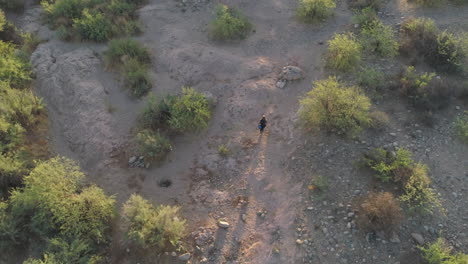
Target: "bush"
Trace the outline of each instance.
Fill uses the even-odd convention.
[[[223,144],[219,146],[218,149],[218,154],[224,157],[228,156],[230,152],[230,149],[225,145]]]
[[[435,208],[442,208],[437,196],[432,188],[430,188],[431,181],[427,174],[427,166],[423,164],[415,162],[411,157],[410,151],[400,148],[394,153],[378,148],[365,154],[361,162],[362,165],[372,169],[376,172],[376,177],[384,182],[393,181],[400,184],[404,193],[400,196],[400,200],[407,203],[411,211],[418,211],[422,213],[432,213]]]
[[[300,100],[300,108],[299,113],[300,121],[304,127],[311,129],[319,127],[331,132],[342,134],[354,135],[361,131],[364,127],[368,126],[370,122],[369,113],[370,101],[360,90],[355,87],[346,87],[337,81],[336,77],[331,77],[325,80],[316,81],[313,88],[305,97]]]
[[[139,121],[142,128],[146,129],[150,129],[155,131],[164,126],[165,126],[170,118],[170,110],[168,105],[165,100],[158,102],[157,98],[151,93],[147,98],[146,104],[141,114],[140,113]]]
[[[380,193],[371,193],[366,197],[363,200],[360,204],[359,212],[358,217],[358,224],[364,229],[368,231],[375,231],[373,232],[384,231],[388,233],[388,234],[396,228],[399,224],[402,218],[401,209],[398,201],[394,197],[391,193],[387,192],[382,192]]]
[[[422,252],[423,257],[425,261],[429,264],[464,264],[468,263],[468,255],[460,253],[456,254],[452,254],[452,249],[443,238],[438,238],[437,241],[431,244],[426,247],[418,247]]]
[[[136,59],[128,59],[124,64],[123,69],[123,73],[126,85],[128,86],[134,96],[140,97],[148,93],[152,86],[152,83],[149,77],[147,70],[147,66],[141,63]]]
[[[465,36],[456,36],[445,31],[440,33],[433,20],[425,18],[418,18],[416,19],[409,19],[402,24],[401,31],[402,38],[401,49],[402,51],[408,54],[416,54],[423,57],[430,65],[439,70],[449,72],[458,72],[463,70],[466,66],[468,55],[468,38]]]
[[[377,10],[383,5],[383,1],[381,0],[350,0],[350,7],[353,8],[358,9],[371,8],[375,10]]]
[[[371,119],[371,127],[376,130],[382,130],[389,126],[390,120],[389,116],[385,113],[381,111],[374,111],[369,114],[369,115]]]
[[[329,17],[333,15],[336,7],[336,4],[334,0],[299,0],[299,6],[297,12],[298,16],[302,21],[310,23],[320,21]]]
[[[172,131],[183,133],[184,132],[196,132],[208,128],[208,122],[210,119],[212,114],[211,103],[203,93],[198,92],[194,89],[190,87],[182,87],[182,95],[170,100],[169,105],[170,119],[168,120],[168,124]]]
[[[377,12],[371,7],[367,7],[360,10],[358,10],[356,14],[352,17],[352,20],[354,24],[358,24],[362,27],[371,23],[378,20]]]
[[[23,88],[31,79],[31,68],[28,62],[21,60],[16,54],[15,46],[13,44],[0,41],[0,81],[5,82],[14,87],[19,88]]]
[[[455,122],[455,133],[458,138],[462,141],[468,144],[468,110],[467,112],[466,110],[464,115],[457,118]]]
[[[139,146],[140,150],[146,157],[155,159],[159,159],[163,157],[172,150],[172,148],[169,140],[158,132],[154,132],[150,130],[146,129],[137,134],[137,142]]]
[[[7,22],[6,19],[5,15],[3,11],[3,10],[0,9],[0,32],[3,31],[4,28]]]
[[[10,249],[19,244],[21,239],[21,235],[12,216],[8,209],[8,204],[5,202],[0,200],[0,253],[4,250]]]
[[[83,39],[96,41],[100,42],[108,40],[112,36],[111,25],[110,21],[101,13],[89,11],[88,9],[84,9],[83,14],[80,18],[74,19],[73,27],[77,30]]]
[[[390,26],[386,26],[380,21],[376,20],[371,22],[366,23],[362,28],[360,35],[362,40],[362,44],[365,50],[370,50],[368,51],[374,52],[378,55],[382,57],[391,57],[395,56],[398,52],[398,44],[395,38],[393,30]]]
[[[449,92],[442,80],[439,78],[434,78],[436,73],[424,73],[418,74],[413,66],[409,66],[402,75],[400,82],[400,93],[407,98],[410,104],[417,108],[428,111],[436,110],[446,106],[449,96]]]
[[[14,187],[18,187],[21,185],[22,181],[24,175],[27,174],[28,170],[22,160],[16,157],[11,157],[4,154],[0,154],[0,190],[3,194],[7,194],[9,188]]]
[[[246,17],[241,14],[237,9],[229,7],[225,5],[219,5],[217,8],[215,20],[211,23],[211,27],[210,31],[213,38],[219,40],[227,40],[242,39],[246,38],[249,33],[253,27]]]
[[[382,82],[383,83],[385,78],[384,73],[380,71],[373,68],[363,68],[360,72],[358,76],[358,81],[359,85],[372,90],[376,91],[378,87],[382,86]]]
[[[361,61],[361,57],[362,47],[360,43],[356,41],[354,36],[351,32],[347,34],[335,34],[334,38],[328,42],[329,44],[327,56],[327,66],[333,69],[338,70],[346,71],[357,65]]]
[[[10,200],[12,214],[20,227],[27,227],[27,231],[45,238],[52,234],[60,234],[67,237],[84,239],[99,243],[107,240],[107,233],[111,224],[115,200],[111,197],[106,196],[102,190],[94,186],[83,188],[84,175],[72,161],[62,158],[55,158],[48,161],[39,163],[24,180],[24,187],[13,191]]]
[[[128,239],[134,242],[143,248],[155,247],[158,249],[163,249],[169,246],[176,246],[178,241],[184,236],[186,226],[185,220],[181,220],[178,215],[179,207],[163,206],[154,206],[139,195],[133,194],[123,206],[122,216],[126,232]]]
[[[113,67],[123,64],[130,59],[134,59],[143,64],[149,64],[151,61],[149,51],[138,42],[134,40],[126,38],[127,39],[115,39],[110,41],[107,50],[104,55],[106,64],[109,67]]]

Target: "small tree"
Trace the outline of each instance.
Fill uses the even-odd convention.
[[[181,220],[178,215],[179,207],[163,206],[154,206],[139,195],[133,194],[123,206],[123,210],[122,215],[124,223],[124,228],[129,239],[144,248],[156,247],[159,249],[163,249],[170,245],[175,246],[179,240],[184,235],[185,229],[185,220]]]
[[[316,81],[313,88],[305,97],[300,100],[300,106],[299,115],[301,122],[305,127],[310,129],[315,128],[322,128],[328,131],[343,134],[354,135],[361,131],[364,127],[368,126],[370,122],[369,113],[370,101],[357,87],[346,87],[337,81],[336,77],[331,77],[325,80]]]
[[[299,0],[299,6],[297,10],[297,14],[299,18],[303,21],[308,23],[315,22],[325,19],[333,15],[334,11],[336,7],[336,4],[334,0]]]
[[[352,33],[347,33],[343,34],[335,34],[334,38],[328,42],[327,61],[327,66],[333,69],[338,70],[346,71],[357,65],[361,60],[362,52],[362,48],[361,44],[357,41]]]
[[[245,16],[241,14],[239,10],[225,5],[218,5],[216,12],[216,16],[215,20],[211,24],[210,30],[212,38],[219,40],[226,40],[243,39],[247,37],[248,33],[252,30],[253,26],[252,25]]]

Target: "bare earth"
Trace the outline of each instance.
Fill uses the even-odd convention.
[[[137,39],[151,49],[154,63],[152,75],[156,84],[152,92],[158,96],[179,92],[185,84],[201,91],[210,91],[218,101],[209,129],[197,135],[176,137],[174,150],[166,161],[149,169],[127,168],[128,158],[136,154],[130,140],[138,114],[144,102],[130,98],[118,80],[119,76],[104,69],[101,57],[106,45],[86,43],[65,43],[57,39],[54,33],[39,24],[40,8],[32,6],[17,21],[24,29],[35,32],[46,40],[31,57],[37,76],[37,90],[47,103],[51,122],[51,145],[56,154],[75,158],[89,174],[89,181],[98,184],[122,203],[134,192],[156,203],[182,206],[182,213],[189,223],[186,249],[192,254],[191,263],[295,263],[395,263],[408,264],[419,263],[414,254],[415,246],[410,233],[421,233],[428,242],[442,235],[458,250],[468,252],[468,147],[454,140],[450,127],[454,118],[468,108],[468,102],[455,101],[445,110],[438,113],[434,128],[425,127],[405,103],[392,96],[380,101],[375,107],[391,115],[391,125],[384,133],[365,132],[357,141],[319,134],[308,134],[298,128],[297,117],[298,99],[310,90],[312,82],[330,74],[322,67],[326,42],[335,33],[352,29],[351,12],[345,2],[339,1],[335,16],[319,25],[303,25],[295,19],[296,0],[223,1],[189,0],[182,2],[171,0],[152,0],[138,12],[145,31]],[[384,236],[371,237],[353,226],[353,199],[379,188],[368,174],[355,168],[354,163],[365,150],[394,143],[414,150],[416,159],[429,165],[435,188],[441,195],[448,216],[407,217],[397,235],[399,242],[391,242]],[[448,6],[432,9],[415,8],[403,1],[388,3],[380,15],[385,23],[395,25],[410,16],[425,16],[433,18],[441,28],[456,28],[468,31],[468,6]],[[213,42],[207,37],[207,25],[214,16],[213,10],[218,2],[235,6],[242,10],[255,26],[255,31],[246,40],[225,44]],[[111,263],[178,263],[175,257],[130,249],[123,242],[121,233],[116,227],[111,253]],[[306,72],[303,80],[288,83],[284,89],[277,88],[276,83],[281,67],[295,64]],[[322,196],[308,191],[307,186],[318,174],[329,178],[329,190]],[[261,136],[255,128],[262,113],[267,116],[269,123],[265,133]],[[397,69],[401,64],[396,60],[375,63],[384,71]],[[226,144],[231,150],[229,157],[221,157],[217,152],[219,144]],[[217,228],[218,220],[226,220],[230,225],[229,229]],[[159,181],[170,179],[172,183],[168,188],[159,187]],[[297,238],[304,242],[298,246]]]

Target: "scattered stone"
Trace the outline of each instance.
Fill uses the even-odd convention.
[[[277,80],[276,86],[277,88],[282,89],[286,86],[287,81],[285,80],[279,80],[278,82]]]
[[[296,242],[296,244],[301,245],[305,242],[304,241],[300,239],[297,239]]]
[[[304,74],[303,70],[296,66],[293,66],[289,65],[284,67],[283,68],[279,78],[281,80],[292,81],[302,79]]]
[[[396,133],[389,133],[391,136],[396,137],[397,136]]]
[[[171,255],[172,257],[176,257],[177,255],[177,253],[176,252],[172,252]]]
[[[393,232],[391,238],[390,237],[390,242],[395,243],[399,243],[401,242],[398,236],[395,232]]]
[[[422,235],[418,233],[411,233],[412,238],[420,245],[423,245],[425,241]]]
[[[136,156],[132,156],[129,160],[129,162],[128,160],[129,165],[133,163],[137,160],[137,157]]]
[[[246,222],[246,216],[247,218],[246,214],[242,214],[241,218],[243,222]]]
[[[460,106],[456,106],[456,108],[455,106],[456,110],[460,110]]]
[[[230,224],[228,222],[224,221],[219,221],[218,224],[218,226],[225,229],[229,228]]]
[[[191,258],[191,254],[190,253],[186,253],[184,254],[179,256],[179,260],[187,262],[185,261],[187,261]]]

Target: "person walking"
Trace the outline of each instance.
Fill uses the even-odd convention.
[[[259,126],[258,127],[260,131],[260,133],[264,133],[263,132],[267,124],[267,121],[265,115],[262,115],[262,117],[259,123]]]

